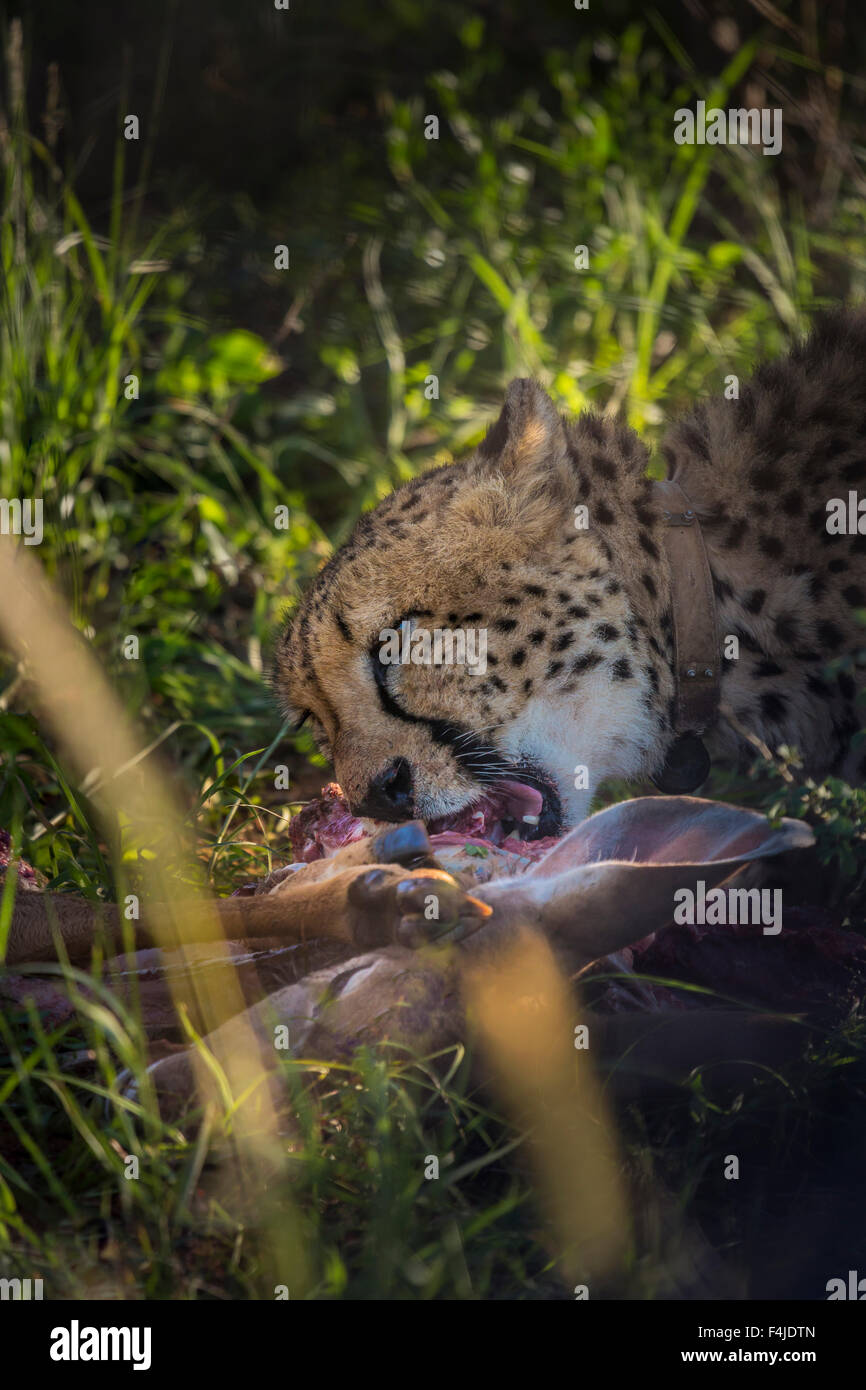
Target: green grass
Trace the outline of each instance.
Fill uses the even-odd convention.
[[[734,147],[672,147],[672,108],[702,97],[721,101],[755,56],[745,48],[712,77],[694,71],[658,20],[558,52],[492,116],[479,116],[496,51],[467,23],[460,76],[438,72],[412,103],[381,93],[381,143],[351,150],[349,223],[329,228],[320,252],[302,237],[301,270],[285,279],[267,261],[276,236],[261,218],[256,281],[288,313],[301,292],[304,327],[267,341],[245,323],[210,320],[224,264],[201,246],[208,215],[195,196],[155,227],[126,187],[122,139],[105,226],[90,221],[51,146],[27,128],[15,51],[2,141],[4,196],[0,235],[0,494],[44,498],[46,540],[38,552],[139,728],[141,749],[161,760],[185,806],[188,847],[221,893],[286,858],[286,815],[328,775],[305,735],[287,739],[263,678],[273,633],[287,605],[363,509],[429,461],[453,459],[479,439],[510,375],[537,374],[564,409],[617,409],[654,443],[668,417],[783,347],[823,302],[866,295],[858,185],[843,174],[831,207],[815,219],[771,161]],[[266,1213],[220,1185],[221,1115],[199,1132],[162,1123],[145,1085],[143,1035],[133,1010],[82,995],[76,1019],[51,1031],[32,1009],[0,1016],[0,1273],[43,1274],[50,1296],[189,1298],[273,1297],[258,1238]],[[311,1281],[291,1295],[327,1298],[535,1298],[564,1296],[516,1134],[472,1084],[460,1050],[443,1060],[364,1055],[352,1069],[284,1064],[294,1107],[289,1179],[274,1183],[267,1220],[298,1212]],[[772,1077],[725,1107],[710,1099],[700,1077],[671,1105],[620,1116],[629,1171],[656,1174],[672,1196],[664,1232],[643,1236],[615,1292],[651,1298],[663,1285],[666,1260],[694,1217],[710,1228],[717,1247],[746,1260],[752,1216],[796,1192],[802,1170],[824,1174],[822,1136],[863,1147],[854,1117],[864,1089],[864,1020],[855,1015],[808,1057],[795,1078]],[[51,889],[114,898],[120,885],[91,796],[61,766],[22,672],[6,659],[0,701],[0,820]],[[712,794],[813,820],[853,928],[859,930],[866,796],[840,784],[802,784],[794,762],[758,763],[750,776],[717,771]],[[746,1205],[719,1191],[706,1157],[739,1142],[778,1161],[756,1160]],[[127,1068],[143,1085],[140,1104],[121,1098],[119,1076]],[[423,115],[441,113],[440,142],[423,139]],[[138,1181],[123,1177],[130,1151],[143,1157]],[[275,789],[277,764],[291,768],[291,792]],[[425,1155],[440,1157],[440,1180],[423,1178]],[[590,269],[574,270],[574,246],[589,247]],[[123,655],[128,637],[140,640],[137,660]],[[670,55],[683,64],[671,89]]]

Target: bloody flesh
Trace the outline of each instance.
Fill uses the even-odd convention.
[[[471,805],[452,815],[431,820],[427,825],[433,850],[465,845],[515,854],[528,863],[537,862],[559,839],[555,835],[526,840],[505,828],[509,823],[524,824],[523,815],[537,815],[541,807],[541,793],[517,781],[502,780]],[[295,861],[306,863],[332,855],[343,846],[389,828],[391,823],[353,817],[338,785],[332,782],[323,789],[321,797],[309,803],[291,821],[288,832]]]

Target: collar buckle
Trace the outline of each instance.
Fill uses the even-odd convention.
[[[689,509],[679,512],[674,512],[666,509],[662,512],[665,523],[669,526],[678,527],[690,526],[696,523],[696,516],[693,510]]]

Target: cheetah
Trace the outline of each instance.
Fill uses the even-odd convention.
[[[619,419],[589,413],[565,420],[536,381],[513,380],[499,417],[467,460],[433,469],[403,485],[360,519],[350,539],[320,571],[276,646],[274,689],[290,719],[309,722],[355,814],[394,821],[416,818],[445,829],[498,787],[508,788],[506,811],[525,840],[558,835],[584,818],[602,781],[660,776],[686,730],[678,725],[677,597],[662,490],[646,475],[651,455],[637,434]],[[864,769],[849,749],[859,725],[857,654],[863,640],[856,610],[866,607],[866,535],[827,526],[830,509],[853,502],[866,474],[866,309],[839,309],[825,315],[786,358],[761,366],[735,399],[711,399],[671,426],[661,446],[669,477],[682,490],[699,525],[707,564],[718,705],[735,719],[713,716],[705,733],[712,754],[735,761],[755,755],[751,740],[798,749],[807,773],[860,780]],[[487,636],[484,670],[457,662],[383,661],[384,632],[481,631]]]

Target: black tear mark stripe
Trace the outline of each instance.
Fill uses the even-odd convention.
[[[378,658],[378,642],[374,641],[369,652],[369,658],[380,703],[384,712],[404,722],[426,726],[434,742],[450,748],[456,760],[463,769],[475,776],[480,781],[493,781],[502,775],[503,759],[499,753],[470,730],[451,721],[414,715],[402,708],[393,697],[386,684],[386,667]]]

